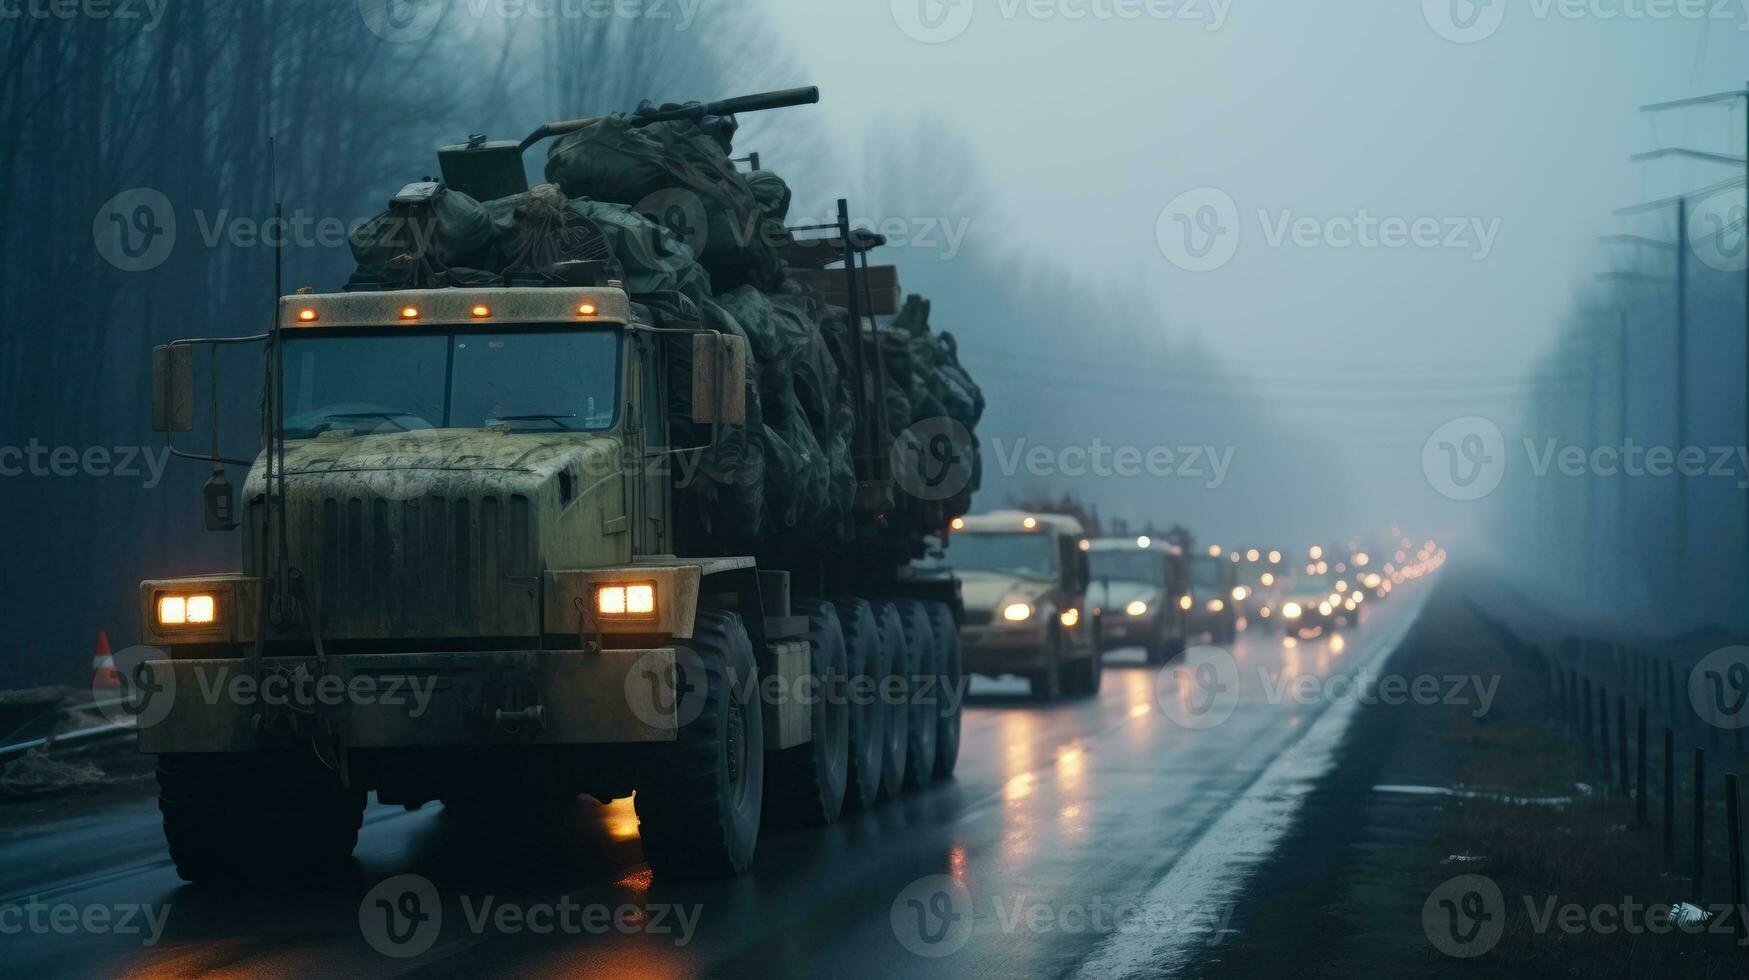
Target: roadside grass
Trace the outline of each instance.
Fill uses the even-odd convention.
[[[1657,932],[1668,920],[1658,908],[1677,903],[1728,905],[1730,892],[1719,767],[1709,774],[1708,854],[1703,896],[1693,888],[1690,788],[1678,780],[1675,861],[1662,854],[1662,728],[1650,735],[1648,827],[1636,828],[1634,800],[1623,797],[1578,736],[1564,721],[1536,654],[1503,638],[1467,604],[1466,578],[1444,575],[1404,645],[1383,670],[1392,675],[1498,677],[1497,697],[1484,713],[1474,704],[1364,706],[1352,727],[1338,766],[1321,780],[1294,831],[1251,887],[1231,926],[1239,931],[1208,951],[1195,975],[1213,977],[1276,975],[1289,963],[1296,976],[1353,978],[1357,976],[1664,977],[1749,977],[1749,948],[1732,935],[1705,930]],[[1449,881],[1479,874],[1499,889],[1499,900],[1471,919]],[[1456,943],[1483,918],[1501,922],[1497,941],[1480,931],[1469,944]],[[1378,792],[1380,786],[1425,787],[1433,793]],[[1435,946],[1441,931],[1449,946],[1472,956],[1459,958]],[[1686,769],[1687,741],[1679,740],[1678,773]]]

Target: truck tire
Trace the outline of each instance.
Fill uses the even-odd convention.
[[[1168,663],[1173,656],[1172,640],[1166,636],[1166,631],[1162,628],[1158,634],[1150,639],[1145,648],[1145,663],[1150,666],[1162,666]]]
[[[1101,655],[1096,650],[1085,659],[1072,660],[1062,664],[1063,675],[1062,690],[1071,697],[1093,697],[1098,695],[1102,682],[1103,664]]]
[[[914,656],[907,646],[901,613],[891,602],[880,602],[874,605],[884,658],[889,666],[889,673],[881,679],[878,697],[887,703],[889,711],[882,765],[880,800],[896,799],[903,791],[910,740],[911,713],[909,709]]]
[[[681,727],[674,742],[664,746],[634,798],[645,856],[656,875],[683,878],[725,877],[743,872],[752,862],[761,821],[765,754],[756,662],[749,637],[738,614],[701,607],[696,616],[693,639],[676,644],[690,648],[702,668],[702,677],[681,679],[704,687],[698,715]]]
[[[965,685],[962,655],[958,628],[950,608],[946,603],[932,601],[924,603],[937,637],[941,656],[938,686],[944,700],[937,713],[937,743],[934,772],[937,779],[949,778],[956,768],[960,745]]]
[[[1063,693],[1061,676],[1063,661],[1062,639],[1060,632],[1053,629],[1046,643],[1047,663],[1040,669],[1032,673],[1029,678],[1032,698],[1042,702],[1054,702],[1061,699]]]
[[[895,603],[903,619],[906,643],[912,657],[910,674],[911,684],[907,706],[911,714],[904,784],[907,789],[919,788],[933,781],[937,750],[938,716],[945,702],[939,685],[942,658],[938,639],[924,601],[903,598]]]
[[[216,886],[319,880],[345,871],[355,846],[366,801],[365,790],[343,787],[337,774],[326,769],[306,746],[297,749],[253,752],[167,754],[157,757],[159,803],[168,850],[180,877],[194,884]]]
[[[894,708],[880,695],[880,682],[891,673],[891,651],[882,641],[874,610],[868,602],[858,598],[838,597],[833,599],[840,621],[846,650],[847,675],[852,679],[848,735],[848,768],[845,804],[849,810],[868,810],[879,801],[889,718]]]
[[[848,771],[848,736],[849,716],[846,645],[838,615],[832,603],[816,599],[798,599],[792,604],[796,613],[807,617],[811,676],[815,679],[814,702],[810,709],[810,742],[776,753],[770,758],[764,814],[767,824],[780,827],[817,826],[832,823],[841,813],[845,797]]]

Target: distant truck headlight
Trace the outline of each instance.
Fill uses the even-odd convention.
[[[1304,612],[1303,608],[1299,603],[1293,602],[1287,602],[1282,609],[1282,615],[1288,619],[1298,619],[1302,617]]]
[[[157,621],[160,626],[210,625],[216,623],[217,609],[216,597],[209,593],[183,595],[161,595],[157,602]]]
[[[597,612],[604,617],[652,617],[655,613],[654,583],[636,583],[632,584],[610,584],[600,586],[597,591]]]
[[[1129,602],[1125,609],[1126,614],[1132,617],[1141,617],[1146,615],[1149,610],[1148,604],[1140,599]]]
[[[1034,610],[1030,604],[1022,602],[1008,604],[1003,610],[1003,617],[1005,621],[1013,623],[1026,622],[1033,614]]]

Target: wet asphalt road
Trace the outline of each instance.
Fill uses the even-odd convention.
[[[974,682],[957,778],[825,829],[763,836],[754,872],[726,883],[655,883],[641,857],[631,805],[581,802],[561,821],[535,828],[483,829],[459,824],[435,804],[415,813],[372,805],[361,833],[355,877],[322,890],[282,894],[207,894],[184,885],[168,864],[153,800],[113,806],[79,819],[0,834],[0,975],[25,977],[231,974],[265,977],[400,973],[612,977],[1051,977],[1168,974],[1240,923],[1226,916],[1250,866],[1266,856],[1299,791],[1324,769],[1352,703],[1329,692],[1270,697],[1282,673],[1322,679],[1378,670],[1419,611],[1423,590],[1400,591],[1356,629],[1288,646],[1274,630],[1243,632],[1224,674],[1169,667],[1164,681],[1133,652],[1112,653],[1099,698],[1040,707],[1026,699],[1022,682]],[[439,902],[408,906],[400,888],[371,889],[398,875],[423,876]],[[1201,682],[1237,676],[1236,699],[1203,701]],[[1190,716],[1177,709],[1194,694],[1216,712]],[[400,914],[439,906],[442,914],[418,922]],[[148,913],[162,923],[162,936],[147,946]],[[1213,727],[1189,728],[1174,717],[1200,723],[1233,712]],[[376,901],[387,894],[398,930]],[[120,932],[123,915],[138,932]]]

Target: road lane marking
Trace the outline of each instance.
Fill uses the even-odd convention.
[[[1326,706],[1300,739],[1285,747],[1267,767],[1180,856],[1141,902],[1162,907],[1207,908],[1230,906],[1241,896],[1247,871],[1254,871],[1273,854],[1320,777],[1329,771],[1359,704],[1353,699]],[[1078,980],[1102,980],[1114,977],[1180,976],[1205,944],[1206,936],[1196,933],[1180,934],[1139,932],[1113,934],[1100,943],[1073,974]],[[1396,652],[1423,610],[1418,606],[1414,616],[1405,617],[1386,642],[1378,643],[1370,660],[1356,670],[1383,663]]]

